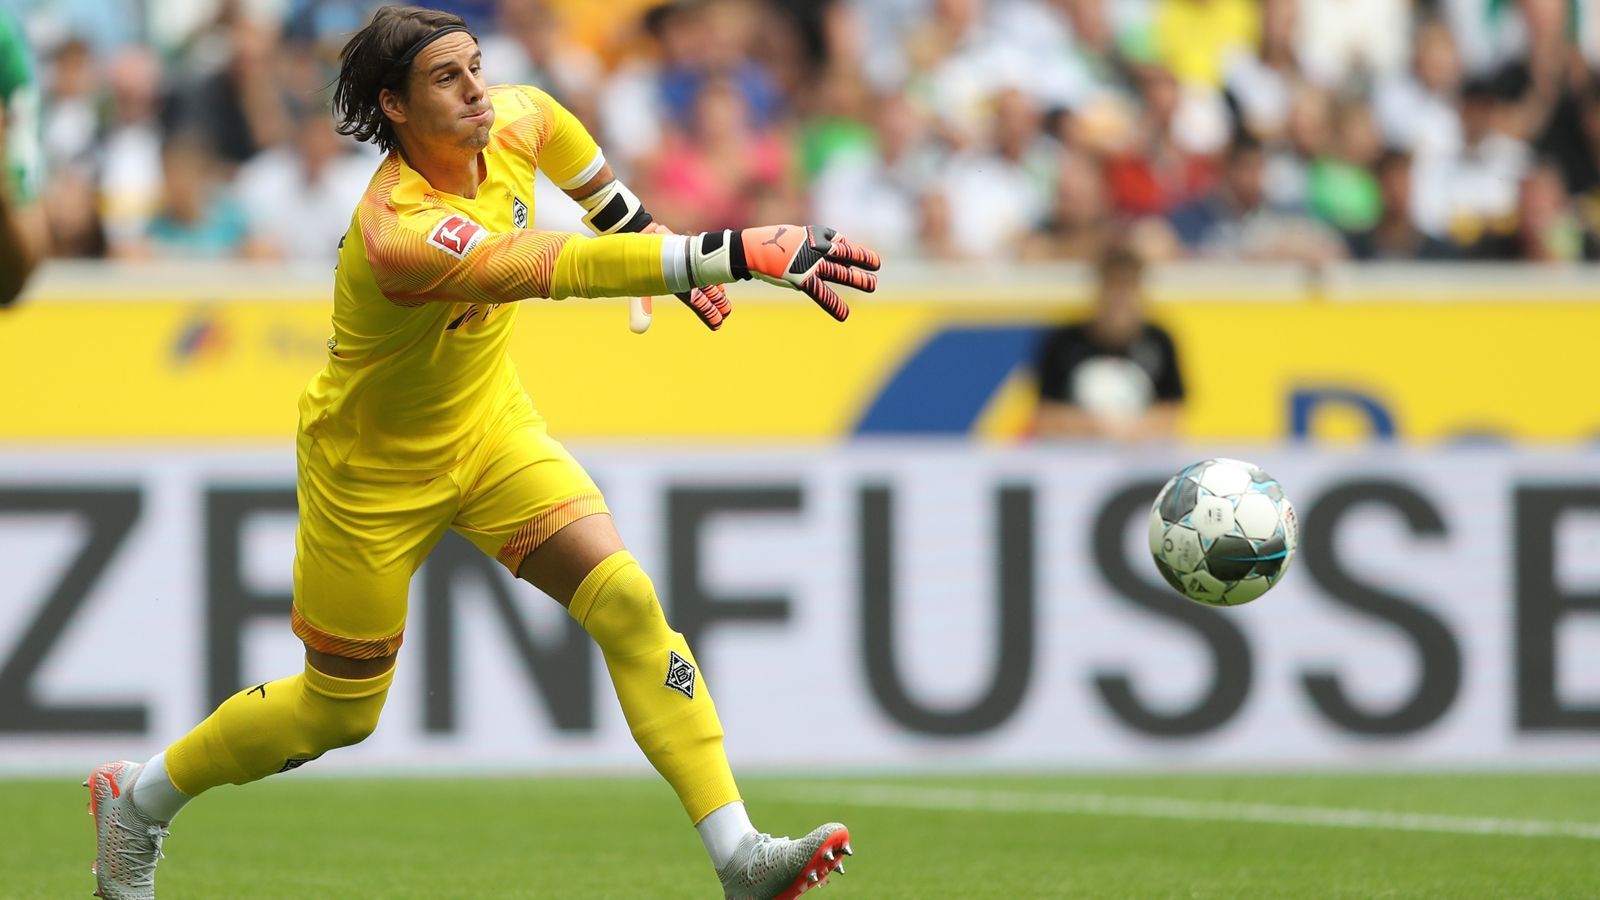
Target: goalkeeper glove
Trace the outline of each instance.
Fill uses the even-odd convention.
[[[650,213],[643,209],[642,202],[619,180],[613,180],[577,202],[587,211],[582,220],[597,235],[621,233],[672,234],[670,230],[654,220]],[[688,306],[707,327],[714,331],[720,328],[725,318],[731,314],[731,305],[722,286],[715,285],[678,292],[676,296]],[[639,297],[630,306],[630,328],[636,333],[642,333],[649,328],[653,311],[651,297]]]
[[[714,331],[719,329],[726,318],[731,315],[731,304],[722,285],[710,285],[705,287],[696,287],[684,292],[676,292],[676,296],[686,304],[708,328]],[[654,222],[644,229],[644,233],[672,235],[672,231],[659,223]],[[645,314],[645,328],[648,328],[648,317],[651,311],[652,298],[643,297],[640,304]],[[643,329],[635,327],[634,331],[642,333]]]
[[[805,293],[833,318],[842,322],[849,316],[849,308],[827,283],[841,284],[869,293],[876,290],[880,255],[865,246],[853,244],[831,228],[813,226],[773,225],[730,231],[708,232],[688,237],[684,277],[692,285],[713,285],[754,278]]]

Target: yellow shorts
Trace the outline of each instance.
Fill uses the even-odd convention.
[[[350,658],[373,658],[396,653],[402,642],[410,580],[448,526],[516,573],[525,558],[546,539],[577,519],[608,511],[595,483],[565,448],[548,434],[545,421],[525,401],[480,440],[463,462],[442,475],[415,482],[367,481],[334,464],[307,435],[299,437],[297,492],[299,513],[294,570],[292,625],[297,636],[315,650]]]

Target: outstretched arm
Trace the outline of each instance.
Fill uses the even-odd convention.
[[[877,253],[850,243],[831,229],[784,225],[689,235],[615,234],[589,239],[570,234],[529,230],[493,233],[460,213],[441,212],[426,220],[374,213],[363,217],[362,231],[369,262],[380,289],[397,305],[464,301],[500,303],[530,298],[605,297],[684,292],[754,278],[802,291],[842,322],[849,310],[826,282],[842,284],[869,292],[876,289]]]

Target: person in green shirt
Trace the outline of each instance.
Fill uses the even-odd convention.
[[[47,252],[48,232],[40,199],[43,163],[40,126],[40,95],[30,55],[19,24],[10,14],[0,10],[0,307],[10,305],[20,294],[27,279]]]

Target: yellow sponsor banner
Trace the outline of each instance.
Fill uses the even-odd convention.
[[[722,333],[708,333],[674,300],[658,301],[656,326],[645,336],[629,334],[621,301],[532,302],[523,309],[512,351],[526,386],[558,435],[571,439],[687,439],[828,440],[864,433],[970,433],[1003,440],[1025,435],[1034,391],[1026,366],[1040,329],[1083,312],[1082,305],[1013,300],[984,303],[930,297],[857,301],[850,321],[837,325],[801,298],[758,297],[740,305]],[[1161,302],[1153,312],[1177,339],[1190,398],[1182,428],[1194,439],[1276,440],[1300,430],[1323,439],[1359,438],[1388,429],[1403,439],[1433,440],[1477,433],[1532,440],[1574,441],[1600,437],[1600,368],[1589,362],[1600,327],[1600,303],[1579,301],[1316,301],[1286,295],[1279,300]],[[296,399],[324,359],[329,309],[322,297],[152,298],[110,302],[66,295],[38,295],[0,318],[0,440],[15,442],[188,439],[285,440],[295,427]]]

